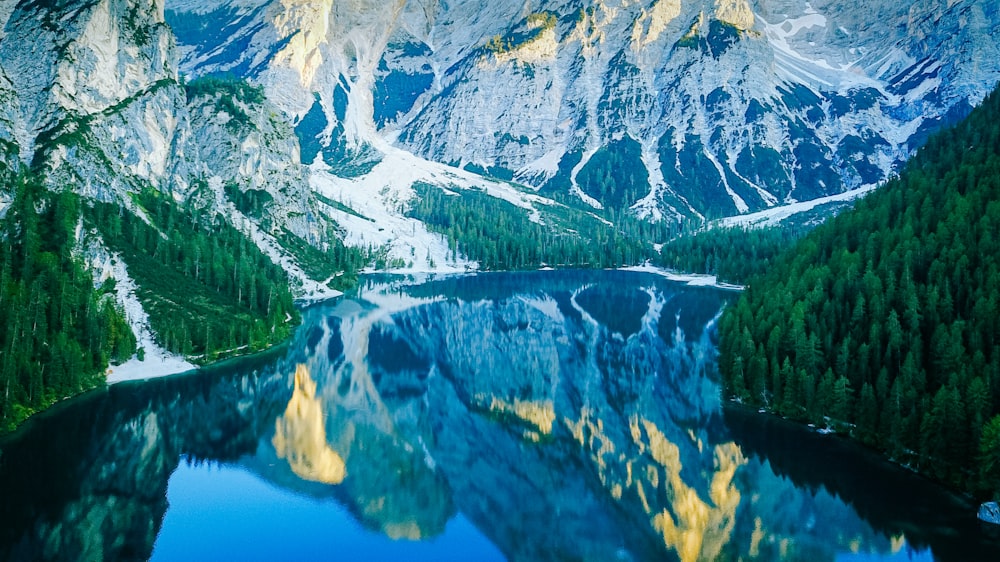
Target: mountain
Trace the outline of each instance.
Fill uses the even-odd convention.
[[[539,267],[544,265],[615,266],[643,261],[687,219],[728,216],[826,196],[844,198],[884,181],[931,131],[968,113],[1000,78],[997,5],[984,0],[906,5],[881,0],[864,4],[705,0],[481,2],[277,0],[21,0],[0,6],[0,214],[9,233],[27,232],[14,208],[29,208],[25,184],[71,195],[54,225],[74,243],[59,246],[59,275],[83,265],[136,335],[137,358],[181,353],[194,363],[272,344],[298,320],[290,301],[335,295],[367,267],[417,271]],[[26,243],[31,260],[49,258]]]
[[[418,186],[451,196],[464,192],[496,200],[491,207],[514,223],[528,222],[568,252],[591,245],[592,238],[620,239],[614,224],[591,213],[573,209],[515,185],[428,161],[383,143],[380,148],[348,149],[347,143],[311,142],[304,131],[323,131],[323,112],[291,116],[286,100],[255,81],[232,75],[179,73],[178,64],[184,57],[161,0],[24,1],[4,4],[0,17],[0,228],[4,238],[0,339],[6,349],[0,403],[0,428],[7,429],[58,399],[96,385],[105,371],[145,376],[187,369],[223,356],[259,350],[286,338],[299,319],[292,298],[311,300],[333,296],[355,284],[360,269],[459,270],[478,266],[469,260],[466,245],[432,231],[410,211]],[[27,365],[50,365],[52,350],[83,349],[55,365],[46,378]],[[633,263],[653,250],[647,242],[642,251],[628,253]],[[332,155],[341,146],[339,157],[314,162],[318,150]],[[91,275],[94,291],[75,290]],[[447,207],[445,196],[425,212]],[[78,370],[73,363],[85,351],[89,355]],[[451,233],[444,225],[427,221],[433,229]],[[585,262],[603,266],[603,258]]]
[[[329,226],[315,209],[319,202],[312,194],[303,167],[294,160],[298,145],[289,127],[277,117],[277,110],[252,88],[228,88],[218,82],[185,87],[178,79],[174,36],[164,21],[161,2],[108,2],[20,2],[9,14],[0,48],[1,94],[9,102],[4,105],[0,131],[11,154],[16,150],[22,168],[28,169],[54,191],[68,189],[90,200],[120,204],[138,214],[133,195],[148,188],[169,195],[179,203],[212,208],[240,218],[241,211],[226,207],[225,183],[234,185],[241,193],[265,188],[271,200],[265,221],[269,234],[284,229],[313,244],[325,237]],[[305,284],[307,276],[291,273]]]
[[[5,2],[0,55],[0,171],[0,214],[4,227],[2,337],[5,346],[0,424],[5,430],[48,404],[102,382],[109,362],[120,363],[131,358],[146,376],[164,368],[185,370],[191,363],[162,360],[179,353],[198,363],[235,351],[261,349],[289,335],[296,317],[289,286],[300,296],[333,291],[304,272],[306,252],[288,250],[304,246],[323,252],[334,240],[335,225],[313,210],[318,205],[300,165],[286,156],[298,146],[291,128],[274,118],[278,111],[253,87],[208,80],[184,84],[177,74],[175,41],[158,2],[80,2]],[[270,206],[256,218],[245,201],[265,184]],[[97,290],[80,292],[83,281]]]
[[[431,160],[518,181],[548,194],[572,194],[598,208],[629,209],[642,218],[723,217],[872,186],[886,180],[931,131],[964,117],[1000,79],[1000,53],[996,44],[1000,7],[986,0],[905,3],[882,0],[866,3],[726,0],[550,1],[440,2],[434,0],[337,4],[321,1],[170,1],[165,16],[177,36],[184,74],[231,73],[263,85],[268,96],[297,122],[306,162],[318,157],[338,168],[345,157],[360,163],[338,175],[363,174],[389,145]]]

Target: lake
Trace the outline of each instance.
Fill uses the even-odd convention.
[[[514,560],[807,560],[812,561],[999,560],[1000,536],[976,520],[974,505],[841,439],[721,402],[715,363],[715,323],[734,293],[686,286],[644,272],[556,272],[482,274],[440,278],[368,277],[354,294],[307,308],[293,342],[266,355],[230,362],[192,374],[112,386],[60,404],[0,441],[0,559],[23,560]]]

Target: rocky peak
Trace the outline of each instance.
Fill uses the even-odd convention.
[[[176,79],[176,68],[172,53],[174,38],[163,21],[163,0],[99,0],[87,2],[22,2],[5,15],[4,35],[0,45],[0,65],[18,99],[9,110],[23,160],[30,161],[38,134],[55,127],[66,116],[88,116],[109,110],[148,90],[159,81]]]
[[[716,0],[714,16],[716,20],[733,26],[741,30],[748,30],[753,28],[755,23],[755,16],[747,0]]]
[[[326,16],[311,17],[294,40],[283,41],[299,14],[323,12],[325,3],[274,3],[252,13],[235,3],[218,0],[210,12],[228,25],[229,38],[206,42],[201,35],[182,35],[185,72],[197,73],[244,69],[267,87],[268,96],[296,120],[319,104],[326,128],[321,142],[378,147],[388,143],[439,162],[484,170],[545,190],[567,190],[601,206],[624,207],[643,217],[730,215],[878,184],[934,129],[963,115],[1000,79],[994,32],[1000,20],[995,3],[978,0],[908,4],[886,0],[847,5],[829,0],[664,0],[575,2],[551,0],[529,5],[511,0],[480,2],[399,1],[388,7],[370,2],[331,5]],[[608,160],[637,171],[633,178],[615,178],[623,193],[610,194],[593,180]],[[168,19],[187,25],[207,18],[184,3],[168,1]],[[225,57],[229,45],[252,46]]]

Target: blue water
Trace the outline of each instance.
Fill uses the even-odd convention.
[[[504,557],[497,548],[460,514],[450,521],[442,535],[425,541],[392,540],[381,534],[363,528],[342,505],[332,499],[316,499],[278,487],[238,466],[211,463],[193,464],[182,462],[170,477],[167,498],[170,505],[155,544],[151,560],[236,560],[247,561],[340,559],[345,560],[408,560],[416,562],[453,561],[504,561]]]
[[[900,469],[844,439],[722,403],[716,368],[715,324],[733,293],[674,284],[653,275],[619,272],[541,272],[461,276],[435,279],[369,278],[355,294],[305,309],[301,326],[287,348],[183,376],[118,385],[60,404],[0,442],[0,560],[229,560],[494,561],[581,560],[608,561],[784,560],[864,562],[1000,560],[1000,537],[978,523],[970,501]]]

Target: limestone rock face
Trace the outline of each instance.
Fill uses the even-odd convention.
[[[733,215],[874,185],[885,179],[934,130],[965,115],[1000,79],[1000,6],[985,0],[907,3],[886,0],[849,4],[827,0],[651,0],[442,2],[438,0],[353,1],[309,0],[92,0],[87,2],[5,3],[0,10],[0,163],[33,163],[46,172],[52,187],[70,185],[84,195],[111,202],[147,184],[185,200],[205,181],[221,201],[226,184],[235,181],[241,191],[266,189],[274,208],[253,219],[265,233],[284,228],[316,244],[329,229],[310,194],[314,163],[327,172],[318,183],[337,185],[337,194],[353,186],[325,177],[362,177],[387,158],[403,153],[520,182],[546,193],[568,192],[597,207],[621,209],[652,219]],[[219,73],[243,77],[263,89],[266,99],[246,106],[252,122],[243,130],[205,107],[206,97],[188,99],[181,81]],[[410,185],[392,185],[383,207],[394,210]],[[365,240],[385,238],[372,228]]]
[[[305,287],[309,282],[273,237],[287,232],[315,246],[324,247],[336,233],[332,221],[321,214],[299,154],[299,143],[284,113],[254,88],[225,80],[195,86],[178,74],[179,51],[172,28],[166,24],[163,0],[94,0],[87,2],[5,2],[0,17],[0,175],[30,166],[52,190],[70,189],[87,198],[119,204],[137,213],[132,194],[149,189],[160,191],[182,204],[206,207],[224,216],[253,239]],[[8,195],[0,194],[1,213]],[[306,13],[299,19],[310,22],[314,19]]]
[[[189,97],[185,110],[188,123],[183,154],[176,154],[175,184],[180,192],[187,194],[193,191],[201,180],[213,189],[213,196],[219,201],[235,198],[258,201],[256,205],[238,205],[267,232],[277,233],[285,229],[306,240],[317,241],[322,238],[323,221],[316,209],[316,200],[309,187],[308,172],[300,161],[298,141],[290,125],[282,118],[279,110],[264,97],[250,99],[224,91],[211,91]]]
[[[985,0],[907,3],[884,0],[861,3],[789,0],[658,0],[546,1],[441,2],[436,0],[269,2],[167,0],[166,17],[178,35],[183,73],[231,72],[255,79],[293,120],[321,113],[323,128],[300,136],[325,148],[302,153],[307,163],[317,156],[371,158],[370,148],[398,147],[434,161],[482,170],[545,190],[571,192],[596,205],[626,208],[643,217],[718,216],[736,214],[873,185],[885,179],[934,130],[963,116],[1000,80],[999,7]],[[592,181],[608,158],[636,172],[623,193],[607,195]]]
[[[89,2],[55,2],[50,6],[39,6],[33,3],[19,3],[7,14],[0,13],[0,21],[5,21],[0,50],[0,62],[9,87],[18,97],[17,103],[5,108],[23,157],[27,159],[33,152],[38,134],[55,126],[68,117],[92,116],[113,108],[150,89],[160,80],[176,78],[176,67],[171,58],[173,36],[163,20],[162,0],[93,0]]]

